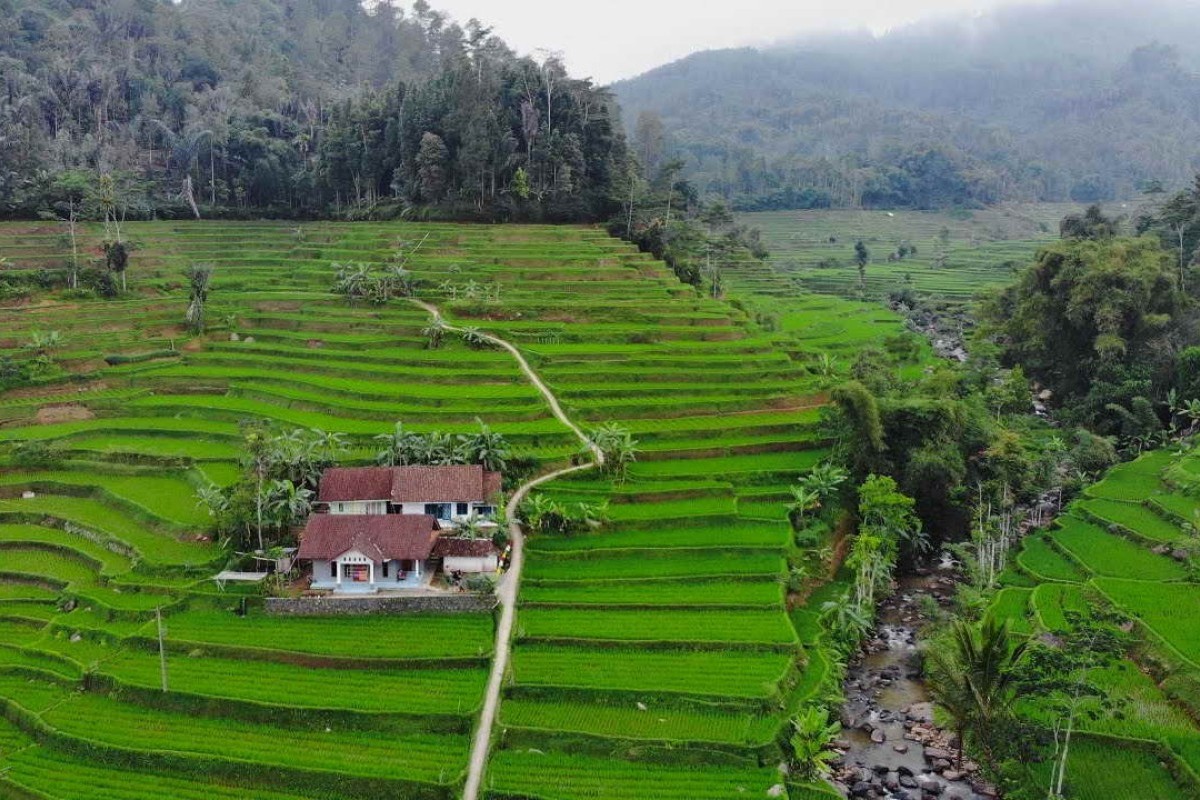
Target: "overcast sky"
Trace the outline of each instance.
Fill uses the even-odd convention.
[[[501,37],[523,54],[542,48],[561,51],[572,73],[606,83],[635,75],[699,50],[766,43],[807,31],[869,28],[877,33],[930,15],[971,14],[1031,0],[732,0],[611,0],[599,3],[576,0],[431,0],[431,5],[463,22],[473,17],[493,26]]]

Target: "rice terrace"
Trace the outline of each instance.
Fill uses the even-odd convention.
[[[776,0],[695,10],[667,0],[596,12],[519,0],[261,0],[0,0],[0,799],[36,800],[1200,800],[1200,48],[1200,8],[1183,0],[1011,0],[881,3]]]
[[[790,712],[829,681],[810,628],[798,632],[785,612],[783,584],[793,543],[786,519],[789,485],[826,452],[816,425],[825,385],[812,366],[820,354],[838,356],[901,331],[888,313],[834,298],[803,297],[769,333],[729,302],[700,298],[652,259],[594,229],[447,225],[148,223],[128,226],[140,264],[127,277],[139,296],[114,302],[42,302],[15,308],[4,323],[11,355],[21,359],[28,329],[60,331],[52,360],[71,379],[5,397],[4,443],[48,465],[11,466],[3,476],[4,659],[7,729],[6,782],[51,797],[64,773],[122,796],[138,796],[134,777],[170,781],[178,796],[253,788],[255,796],[377,796],[450,797],[461,783],[493,645],[491,615],[264,619],[258,594],[209,580],[228,554],[203,539],[209,522],[195,499],[197,487],[230,482],[238,471],[239,421],[246,417],[346,434],[348,463],[366,462],[398,418],[413,431],[469,432],[480,419],[511,442],[515,454],[566,465],[580,448],[507,354],[450,338],[436,351],[426,347],[427,313],[407,303],[352,306],[329,292],[331,259],[382,264],[401,242],[425,242],[409,262],[414,277],[453,324],[476,325],[518,344],[581,426],[620,421],[642,442],[643,453],[620,482],[587,472],[546,485],[544,495],[559,502],[604,501],[611,521],[604,534],[530,540],[512,658],[485,787],[490,796],[613,796],[617,786],[632,797],[728,797],[737,788],[762,794],[781,780],[769,755]],[[178,325],[184,263],[214,264],[209,316],[219,321],[202,340],[188,339]],[[1,231],[11,271],[55,264],[58,234],[45,226],[12,224]],[[161,691],[155,613],[162,609],[167,691]],[[638,757],[613,754],[623,741]]]

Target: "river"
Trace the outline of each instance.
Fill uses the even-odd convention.
[[[955,738],[934,726],[930,694],[921,674],[918,634],[922,621],[921,596],[933,597],[941,606],[948,606],[953,596],[957,577],[947,561],[935,568],[921,569],[901,579],[895,593],[880,605],[877,627],[863,649],[863,654],[850,666],[844,686],[845,700],[842,713],[843,732],[838,748],[843,753],[834,775],[835,786],[847,797],[895,800],[995,800],[997,792],[979,777],[977,765],[964,759],[960,768]]]

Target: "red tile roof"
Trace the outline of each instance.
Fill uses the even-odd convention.
[[[393,467],[333,468],[325,471],[319,485],[318,502],[389,500],[396,503],[409,502],[464,502],[485,503],[494,499],[501,491],[502,477],[501,473],[485,471],[480,465],[454,465],[450,466],[415,466]]]
[[[430,557],[440,529],[434,517],[425,515],[357,515],[313,514],[309,519],[302,533],[297,558],[329,560],[334,559],[349,551],[355,550],[376,561],[399,559],[425,559]]]
[[[325,470],[319,484],[318,502],[324,503],[342,501],[389,500],[392,490],[392,477],[390,469],[378,467],[362,467],[358,468],[333,468]]]
[[[391,498],[393,502],[486,502],[500,490],[500,474],[485,472],[480,465],[453,465],[449,466],[407,466],[393,468],[393,478]]]
[[[432,555],[436,558],[455,557],[484,557],[496,554],[496,548],[490,539],[474,539],[446,536],[440,536],[434,546]]]

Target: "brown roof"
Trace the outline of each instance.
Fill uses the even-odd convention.
[[[457,557],[484,557],[496,553],[496,548],[490,539],[473,539],[457,537],[442,536],[438,538],[432,553],[434,558]]]
[[[319,486],[318,502],[324,503],[342,501],[367,500],[389,500],[392,489],[391,469],[378,467],[361,467],[359,468],[332,468],[324,471]]]
[[[502,474],[486,471],[479,465],[452,465],[448,466],[425,466],[338,468],[329,469],[324,472],[319,487],[318,502],[389,500],[396,502],[466,502],[485,503],[497,496],[501,490]]]
[[[393,468],[393,477],[391,498],[393,502],[445,501],[450,502],[485,502],[499,491],[499,473],[488,473],[479,465],[452,465],[448,466],[406,466]]]
[[[425,515],[360,515],[314,514],[309,519],[302,533],[297,558],[327,560],[336,558],[353,549],[374,560],[380,561],[398,559],[425,559],[430,556],[437,538],[439,527],[434,517]]]

